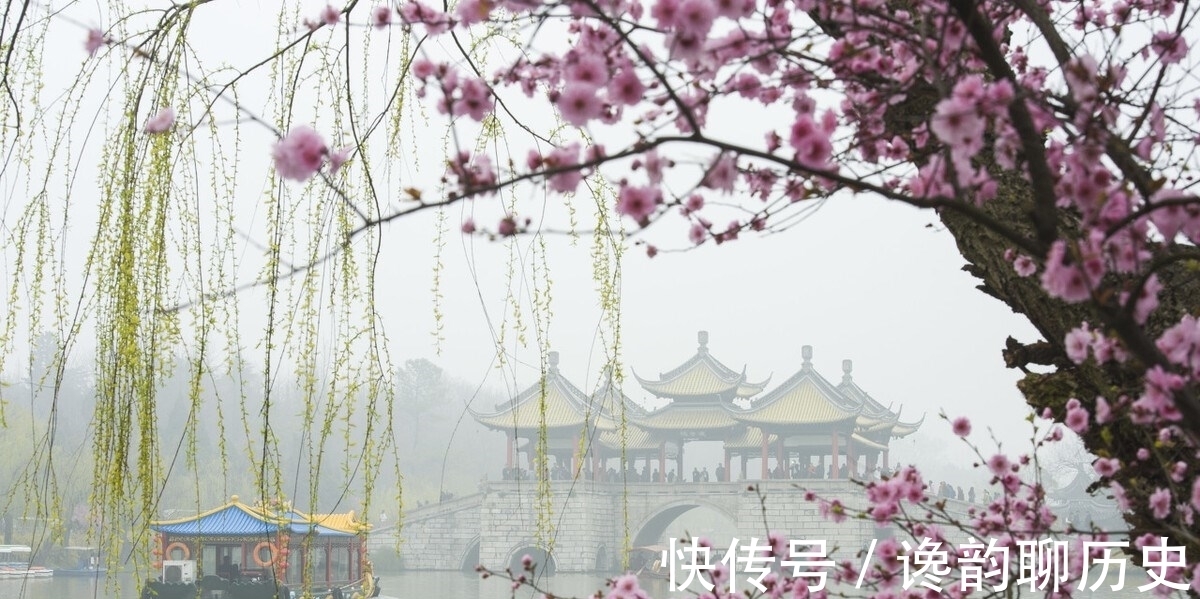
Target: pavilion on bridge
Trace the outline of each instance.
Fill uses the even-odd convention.
[[[835,386],[812,368],[812,347],[801,347],[801,368],[783,383],[763,394],[771,378],[751,383],[745,372],[729,368],[709,353],[707,332],[700,331],[696,353],[684,363],[654,379],[633,375],[643,390],[668,404],[650,411],[625,396],[609,372],[597,390],[589,395],[568,381],[560,372],[558,352],[549,352],[545,375],[536,383],[490,413],[471,412],[478,422],[507,435],[505,479],[524,475],[519,454],[525,452],[529,472],[535,471],[539,450],[555,462],[547,477],[646,482],[685,480],[684,451],[689,442],[719,441],[724,448],[724,463],[713,480],[733,480],[732,460],[740,460],[740,478],[842,478],[867,475],[889,468],[888,449],[890,440],[914,433],[923,421],[902,422],[899,414],[873,398],[853,381],[851,360],[843,360],[843,381]],[[757,476],[749,474],[749,460],[760,460]]]

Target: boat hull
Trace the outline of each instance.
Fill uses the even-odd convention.
[[[292,591],[286,586],[273,581],[231,581],[213,577],[196,582],[172,582],[150,581],[143,589],[140,599],[232,599],[292,599],[301,595],[300,590]],[[313,590],[308,595],[312,597],[334,599],[350,599],[368,594],[372,597],[378,597],[381,589],[378,578],[374,576],[374,583],[365,589],[362,584]]]
[[[87,569],[55,569],[52,576],[59,577],[86,577],[95,578],[104,577],[107,571],[106,568],[91,568]]]
[[[170,582],[152,581],[146,584],[141,594],[141,599],[224,599],[291,599],[291,594],[288,588],[273,581],[231,581],[216,578],[197,582]]]

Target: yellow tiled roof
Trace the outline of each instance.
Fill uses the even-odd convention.
[[[892,430],[892,435],[895,437],[903,437],[913,433],[921,426],[925,417],[923,414],[921,419],[914,423],[896,422]]]
[[[756,427],[747,427],[740,436],[726,441],[724,445],[726,449],[745,449],[760,448],[763,444],[763,431]],[[778,439],[778,435],[772,434],[767,437],[767,443],[775,443]]]
[[[495,414],[482,414],[471,411],[473,417],[482,424],[494,429],[530,432],[539,430],[543,421],[543,402],[545,426],[549,429],[571,428],[582,429],[585,425],[603,430],[613,430],[616,426],[612,418],[604,414],[598,405],[594,405],[591,399],[568,381],[559,372],[555,366],[545,374],[544,384],[538,383],[527,389],[510,402],[498,405]]]
[[[885,450],[889,448],[886,445],[878,443],[860,435],[857,433],[853,433],[850,438],[855,442],[866,447],[879,450]]]
[[[625,434],[624,449],[629,450],[656,450],[660,448],[660,442],[655,440],[649,432],[639,427],[632,425],[627,425]],[[618,430],[604,431],[599,436],[599,444],[605,449],[618,451],[622,450],[622,434],[618,427]]]
[[[702,330],[698,335],[699,346],[695,355],[683,364],[668,372],[661,373],[657,381],[641,377],[634,372],[635,377],[644,389],[658,397],[671,398],[680,398],[714,396],[729,399],[737,397],[746,398],[760,393],[769,380],[758,383],[748,382],[744,371],[740,373],[731,369],[712,357],[707,348],[708,333]]]
[[[744,377],[740,376],[733,380],[726,380],[713,370],[709,368],[701,361],[697,361],[693,367],[669,379],[663,379],[656,381],[645,379],[634,373],[640,384],[648,391],[659,397],[675,398],[713,395],[722,396],[736,393],[744,381]]]
[[[684,431],[717,430],[737,426],[737,422],[729,411],[719,404],[715,405],[711,404],[693,405],[681,403],[672,403],[667,406],[635,420],[635,425],[649,430],[672,431]]]
[[[737,393],[737,397],[742,398],[750,398],[762,392],[769,383],[771,379],[770,375],[768,378],[758,383],[743,382],[738,388]]]
[[[767,395],[755,402],[754,406],[744,414],[737,415],[737,419],[748,424],[775,427],[795,425],[829,424],[856,420],[862,406],[845,397],[806,365],[801,371]]]

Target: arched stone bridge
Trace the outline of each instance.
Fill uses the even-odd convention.
[[[749,491],[747,482],[666,484],[660,483],[612,483],[557,481],[551,483],[552,521],[550,527],[552,539],[548,569],[565,572],[612,571],[621,568],[627,521],[630,547],[657,544],[678,516],[698,507],[706,507],[725,518],[736,531],[738,540],[764,539],[767,528],[785,533],[789,539],[826,540],[830,548],[840,547],[839,557],[847,557],[888,532],[877,530],[873,522],[851,519],[837,525],[820,516],[817,503],[806,501],[797,483],[828,500],[837,499],[851,508],[866,504],[862,488],[846,480],[807,480],[755,482],[760,492]],[[546,551],[535,539],[538,500],[537,481],[504,481],[486,483],[481,493],[406,512],[402,526],[376,529],[369,540],[373,555],[395,551],[399,534],[400,557],[404,568],[424,570],[472,569],[478,563],[497,570],[516,563],[528,552],[540,563],[546,562]]]

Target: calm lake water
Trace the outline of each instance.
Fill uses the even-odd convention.
[[[507,582],[497,579],[481,580],[477,575],[459,572],[405,572],[397,574],[382,574],[383,597],[395,599],[415,599],[419,597],[448,597],[456,599],[511,599],[512,595]],[[23,581],[0,580],[0,599],[138,599],[132,576],[119,574],[113,581],[65,577]],[[596,591],[605,589],[605,578],[597,575],[579,574],[560,574],[546,579],[542,588],[561,597],[585,598]],[[1156,597],[1152,592],[1138,593],[1136,586],[1145,582],[1145,576],[1139,571],[1131,571],[1125,581],[1125,588],[1120,591],[1111,591],[1106,587],[1093,593],[1074,593],[1075,597],[1088,597],[1120,599],[1144,598],[1149,599]],[[650,579],[642,581],[642,585],[654,598],[677,597],[695,597],[687,593],[668,593],[666,580]],[[516,599],[529,599],[534,594],[523,589]],[[1038,596],[1023,590],[1020,596]]]
[[[382,597],[404,599],[423,597],[449,597],[465,599],[510,599],[511,593],[507,582],[499,579],[482,580],[474,573],[452,572],[406,572],[398,574],[381,574]],[[118,575],[114,581],[67,577],[30,580],[26,582],[11,580],[0,580],[0,599],[137,599],[138,595],[132,575]],[[579,574],[560,574],[545,580],[545,588],[562,597],[586,597],[604,587],[605,578],[599,576]],[[667,595],[665,581],[653,580],[645,583],[659,598]],[[522,593],[517,598],[530,597],[532,593]]]

